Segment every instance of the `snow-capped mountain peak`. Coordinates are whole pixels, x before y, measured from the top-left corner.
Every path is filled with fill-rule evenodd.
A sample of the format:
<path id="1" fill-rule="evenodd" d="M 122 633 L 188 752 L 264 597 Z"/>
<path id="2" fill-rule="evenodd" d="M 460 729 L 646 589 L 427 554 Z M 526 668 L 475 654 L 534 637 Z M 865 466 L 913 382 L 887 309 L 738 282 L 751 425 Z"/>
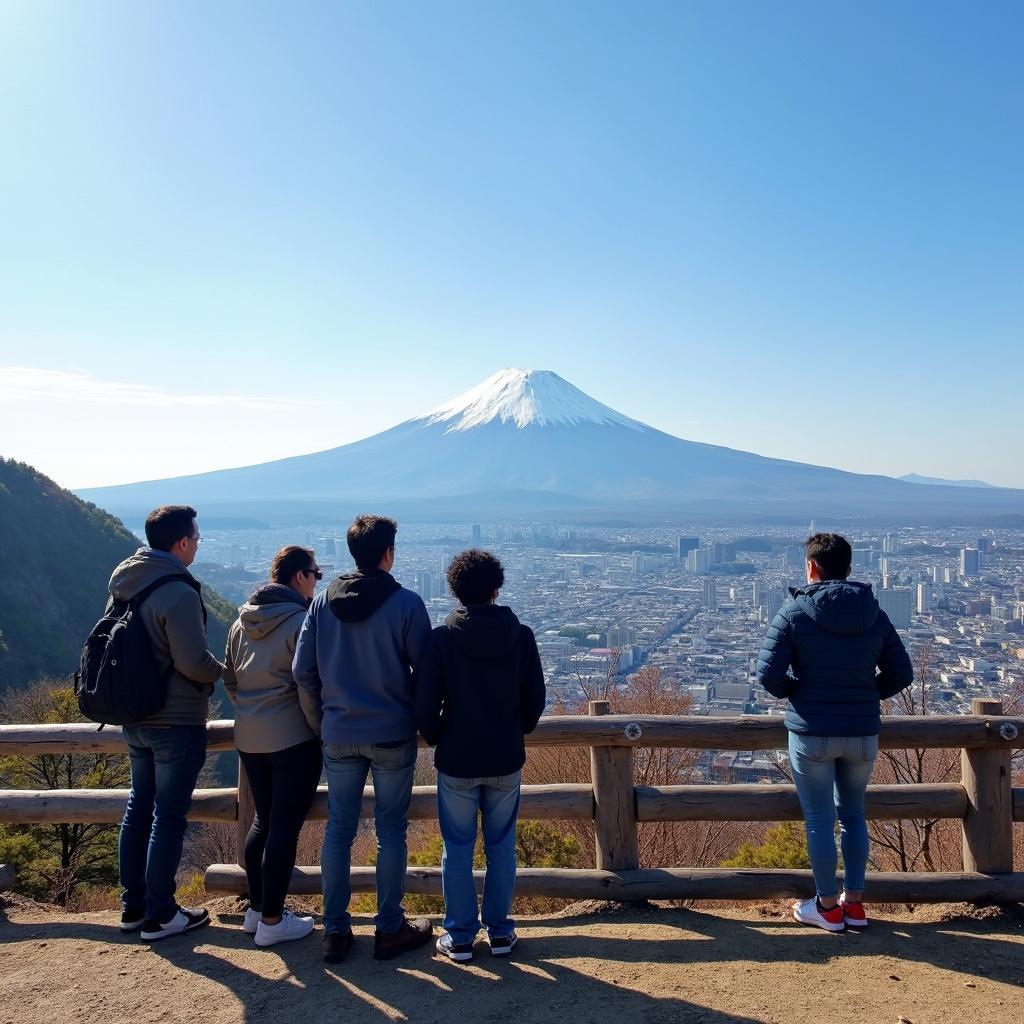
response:
<path id="1" fill-rule="evenodd" d="M 638 432 L 649 429 L 644 424 L 623 415 L 593 399 L 552 371 L 508 368 L 500 371 L 470 390 L 433 409 L 418 419 L 429 424 L 448 423 L 448 431 L 467 431 L 493 421 L 512 424 L 519 429 L 534 426 L 565 426 L 586 423 L 621 426 Z"/>

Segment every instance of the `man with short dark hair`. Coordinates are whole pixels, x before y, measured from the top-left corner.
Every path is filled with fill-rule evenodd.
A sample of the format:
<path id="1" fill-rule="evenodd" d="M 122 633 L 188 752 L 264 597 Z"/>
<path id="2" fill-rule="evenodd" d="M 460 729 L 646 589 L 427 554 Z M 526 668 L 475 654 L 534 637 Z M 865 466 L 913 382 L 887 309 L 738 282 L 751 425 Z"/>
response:
<path id="1" fill-rule="evenodd" d="M 795 903 L 793 913 L 797 921 L 832 931 L 868 926 L 862 900 L 869 847 L 864 810 L 865 793 L 878 749 L 880 703 L 912 684 L 912 665 L 900 637 L 873 594 L 870 584 L 848 581 L 852 566 L 852 549 L 844 537 L 824 532 L 807 539 L 807 588 L 793 591 L 770 625 L 757 661 L 757 680 L 773 697 L 790 699 L 784 722 L 789 732 L 790 765 L 806 824 L 808 851 L 817 890 L 817 897 Z M 838 894 L 834 829 L 837 812 L 840 820 L 844 873 L 843 895 Z"/>
<path id="2" fill-rule="evenodd" d="M 224 667 L 208 648 L 205 611 L 198 582 L 188 571 L 201 540 L 194 507 L 166 505 L 151 512 L 144 523 L 148 543 L 115 568 L 109 583 L 110 602 L 127 602 L 163 579 L 137 608 L 150 640 L 157 665 L 167 678 L 167 698 L 164 707 L 148 719 L 122 728 L 130 753 L 132 786 L 119 837 L 120 878 L 123 885 L 121 931 L 140 931 L 144 941 L 155 941 L 200 927 L 210 922 L 207 910 L 179 907 L 175 900 L 176 878 L 192 793 L 206 756 L 206 724 L 209 696 Z"/>
<path id="3" fill-rule="evenodd" d="M 386 516 L 359 516 L 348 529 L 347 540 L 357 571 L 339 577 L 311 604 L 299 635 L 292 667 L 295 681 L 322 710 L 321 735 L 328 786 L 329 818 L 321 857 L 324 900 L 324 959 L 331 964 L 343 960 L 353 942 L 349 912 L 351 847 L 358 829 L 366 775 L 372 773 L 375 798 L 374 810 L 378 852 L 376 867 L 377 910 L 374 957 L 386 960 L 428 942 L 433 931 L 428 920 L 407 920 L 402 906 L 407 862 L 407 821 L 417 749 L 412 677 L 430 633 L 430 620 L 420 596 L 401 587 L 391 574 L 397 524 Z"/>
<path id="4" fill-rule="evenodd" d="M 457 963 L 472 960 L 474 942 L 482 922 L 487 931 L 492 956 L 508 956 L 518 941 L 510 914 L 516 874 L 516 822 L 519 804 L 521 770 L 525 762 L 524 735 L 535 728 L 545 706 L 546 693 L 543 672 L 534 635 L 509 608 L 495 603 L 505 575 L 500 561 L 486 550 L 470 549 L 454 557 L 447 572 L 449 587 L 461 604 L 432 635 L 430 647 L 421 664 L 417 689 L 417 723 L 424 738 L 437 749 L 439 823 L 444 843 L 442 878 L 445 901 L 444 933 L 437 942 L 438 951 Z M 482 907 L 478 909 L 472 871 L 479 813 L 481 819 L 487 868 Z"/>

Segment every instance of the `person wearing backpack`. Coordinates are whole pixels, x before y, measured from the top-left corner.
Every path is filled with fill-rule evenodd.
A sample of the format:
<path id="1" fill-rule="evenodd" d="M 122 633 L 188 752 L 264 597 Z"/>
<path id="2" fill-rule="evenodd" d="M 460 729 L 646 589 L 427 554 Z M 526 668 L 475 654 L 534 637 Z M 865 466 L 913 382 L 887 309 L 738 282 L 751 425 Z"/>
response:
<path id="1" fill-rule="evenodd" d="M 144 941 L 156 941 L 209 924 L 208 910 L 180 907 L 175 900 L 176 878 L 192 794 L 206 755 L 206 721 L 212 688 L 224 667 L 208 648 L 204 608 L 197 582 L 186 569 L 195 559 L 200 538 L 195 509 L 188 506 L 164 506 L 151 512 L 144 523 L 147 543 L 115 568 L 109 582 L 108 615 L 114 607 L 127 603 L 165 577 L 173 577 L 150 591 L 135 611 L 145 627 L 156 667 L 166 682 L 166 700 L 161 708 L 142 720 L 121 728 L 129 749 L 132 785 L 119 836 L 119 860 L 123 910 L 120 926 L 125 933 L 139 931 Z"/>
<path id="2" fill-rule="evenodd" d="M 526 760 L 524 734 L 534 731 L 545 706 L 546 692 L 542 667 L 533 631 L 521 623 L 511 609 L 494 603 L 505 578 L 501 562 L 491 553 L 473 548 L 455 556 L 447 572 L 448 585 L 460 604 L 434 632 L 418 673 L 416 700 L 417 726 L 427 742 L 436 748 L 438 815 L 444 846 L 441 870 L 445 905 L 444 932 L 435 945 L 439 953 L 458 963 L 472 960 L 474 941 L 482 923 L 487 931 L 492 956 L 509 956 L 518 940 L 510 914 L 516 875 L 516 823 L 519 806 L 521 770 Z M 472 871 L 480 815 L 487 869 L 479 912 Z"/>
<path id="3" fill-rule="evenodd" d="M 313 932 L 314 918 L 283 909 L 295 861 L 298 836 L 317 790 L 322 768 L 320 741 L 321 707 L 296 685 L 291 671 L 297 637 L 321 574 L 311 549 L 289 544 L 276 553 L 271 564 L 270 583 L 258 587 L 242 607 L 228 634 L 225 655 L 225 688 L 235 708 L 234 738 L 253 796 L 256 813 L 246 840 L 244 856 L 250 903 L 244 917 L 243 930 L 253 936 L 260 947 L 303 938 Z"/>

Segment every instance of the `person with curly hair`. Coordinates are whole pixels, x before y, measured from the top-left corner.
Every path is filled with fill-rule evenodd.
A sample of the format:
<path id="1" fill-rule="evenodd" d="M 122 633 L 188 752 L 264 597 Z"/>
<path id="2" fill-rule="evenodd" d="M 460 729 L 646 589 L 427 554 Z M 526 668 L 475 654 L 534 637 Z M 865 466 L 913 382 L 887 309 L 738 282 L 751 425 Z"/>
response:
<path id="1" fill-rule="evenodd" d="M 434 632 L 417 674 L 416 723 L 425 740 L 436 749 L 439 824 L 444 843 L 442 878 L 446 912 L 436 950 L 455 962 L 470 961 L 481 922 L 487 930 L 492 956 L 509 955 L 518 940 L 510 914 L 516 874 L 516 826 L 519 804 L 521 770 L 525 762 L 524 735 L 535 728 L 547 701 L 544 678 L 534 634 L 509 608 L 495 603 L 505 578 L 501 562 L 489 552 L 472 548 L 454 557 L 447 572 L 448 585 L 460 604 Z M 478 813 L 481 817 L 487 870 L 482 905 L 478 908 L 472 872 Z"/>

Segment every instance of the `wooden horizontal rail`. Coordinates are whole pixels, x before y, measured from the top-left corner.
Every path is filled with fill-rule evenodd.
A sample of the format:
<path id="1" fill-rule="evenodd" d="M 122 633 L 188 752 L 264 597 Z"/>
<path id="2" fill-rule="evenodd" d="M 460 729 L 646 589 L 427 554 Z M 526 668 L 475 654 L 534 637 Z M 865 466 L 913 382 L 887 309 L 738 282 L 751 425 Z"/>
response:
<path id="1" fill-rule="evenodd" d="M 794 785 L 737 785 L 712 784 L 657 787 L 636 787 L 637 821 L 769 821 L 802 820 L 803 816 Z M 958 784 L 915 784 L 911 785 L 878 785 L 867 788 L 866 817 L 875 820 L 887 820 L 921 818 L 963 818 L 967 812 L 968 798 L 965 788 Z"/>
<path id="2" fill-rule="evenodd" d="M 734 718 L 691 716 L 605 716 L 551 716 L 541 719 L 537 729 L 525 738 L 528 746 L 572 746 L 677 747 L 726 750 L 785 749 L 788 737 L 781 716 L 742 716 Z M 880 744 L 884 749 L 915 748 L 983 748 L 1006 749 L 1024 746 L 1024 717 L 967 715 L 963 716 L 886 716 L 882 721 Z M 108 727 L 101 730 L 88 722 L 57 725 L 0 725 L 0 754 L 38 755 L 45 754 L 123 752 L 126 747 L 119 728 Z M 212 751 L 233 749 L 233 721 L 227 720 L 208 722 L 208 748 Z"/>
<path id="3" fill-rule="evenodd" d="M 802 814 L 793 785 L 737 785 L 715 784 L 635 788 L 638 821 L 769 821 L 802 820 Z M 75 789 L 38 791 L 22 790 L 0 791 L 0 823 L 115 823 L 121 820 L 128 797 L 128 790 Z M 920 818 L 963 818 L 967 808 L 967 793 L 960 784 L 881 785 L 868 787 L 866 809 L 869 820 L 890 820 Z M 594 816 L 593 790 L 586 784 L 523 785 L 519 817 L 524 820 L 591 820 Z M 235 821 L 237 814 L 237 788 L 196 789 L 188 817 L 197 822 Z M 437 819 L 436 786 L 414 786 L 408 818 L 424 820 Z M 327 787 L 320 786 L 307 820 L 327 820 Z M 1013 789 L 1013 818 L 1024 822 L 1024 788 Z M 373 818 L 373 789 L 365 788 L 361 816 Z"/>
<path id="4" fill-rule="evenodd" d="M 116 823 L 122 820 L 129 794 L 128 790 L 97 789 L 40 790 L 0 790 L 0 822 L 23 824 L 50 823 Z M 234 821 L 237 814 L 237 790 L 233 788 L 195 790 L 188 816 L 189 820 L 196 822 L 213 822 Z"/>
<path id="5" fill-rule="evenodd" d="M 125 753 L 127 747 L 119 727 L 107 726 L 102 728 L 92 723 L 68 723 L 64 724 L 28 724 L 0 725 L 0 755 L 17 754 L 27 756 L 76 753 Z M 234 750 L 234 720 L 215 720 L 207 723 L 208 751 Z"/>
<path id="6" fill-rule="evenodd" d="M 73 789 L 40 791 L 18 790 L 0 791 L 0 822 L 25 824 L 32 823 L 117 823 L 122 818 L 129 794 L 128 790 L 103 790 Z M 519 817 L 524 820 L 545 820 L 594 819 L 593 791 L 588 784 L 567 785 L 527 785 L 522 787 Z M 188 818 L 193 821 L 208 822 L 237 820 L 237 788 L 195 790 Z M 413 788 L 409 819 L 437 819 L 436 786 L 418 786 Z M 327 787 L 320 786 L 307 820 L 325 820 L 327 816 Z M 364 789 L 362 817 L 372 819 L 374 812 L 374 796 L 372 788 Z"/>
<path id="7" fill-rule="evenodd" d="M 665 868 L 612 871 L 544 868 L 527 868 L 517 871 L 516 895 L 527 897 L 559 897 L 571 899 L 595 899 L 624 902 L 657 899 L 750 900 L 812 896 L 815 889 L 811 871 L 802 870 Z M 1019 901 L 1024 899 L 1024 872 L 990 875 L 974 873 L 868 872 L 865 895 L 872 902 L 941 903 L 963 901 Z M 238 865 L 213 864 L 205 871 L 205 889 L 212 894 L 245 894 L 246 874 Z M 440 867 L 414 867 L 406 870 L 406 891 L 437 896 L 442 895 Z M 297 894 L 314 894 L 322 892 L 320 867 L 295 867 L 288 891 Z M 352 891 L 367 892 L 375 889 L 375 870 L 372 866 L 351 868 Z M 483 872 L 474 872 L 478 889 L 482 886 Z"/>

